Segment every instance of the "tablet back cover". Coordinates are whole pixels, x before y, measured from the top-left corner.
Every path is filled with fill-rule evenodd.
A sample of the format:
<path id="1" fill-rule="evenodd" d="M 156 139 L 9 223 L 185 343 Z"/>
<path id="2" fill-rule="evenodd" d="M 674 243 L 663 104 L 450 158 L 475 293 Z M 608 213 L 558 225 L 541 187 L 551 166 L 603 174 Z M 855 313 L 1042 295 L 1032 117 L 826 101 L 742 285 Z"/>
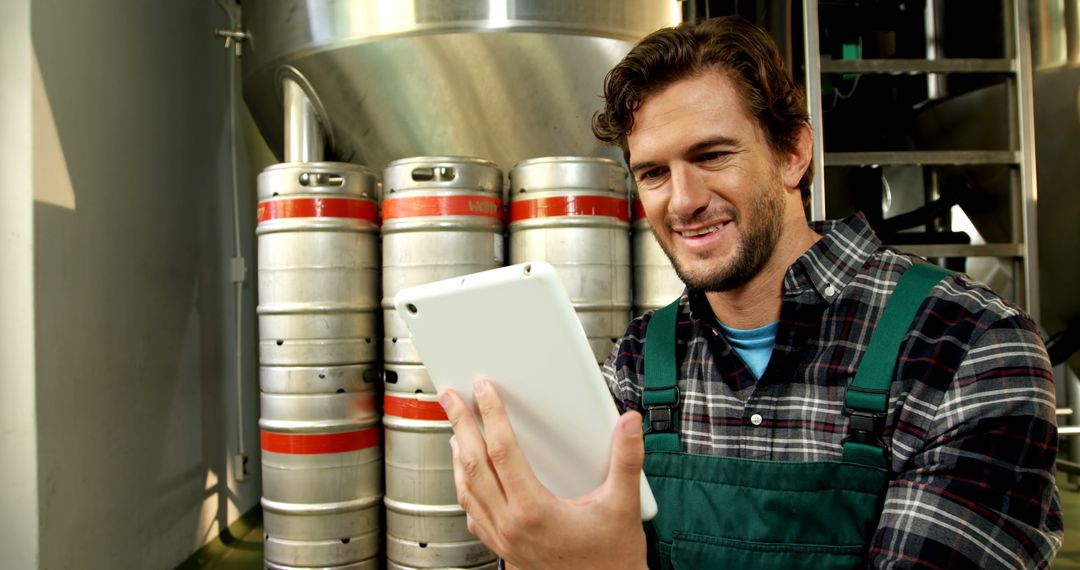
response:
<path id="1" fill-rule="evenodd" d="M 437 389 L 454 388 L 475 411 L 472 384 L 477 377 L 489 378 L 501 394 L 521 448 L 540 481 L 559 497 L 576 498 L 596 489 L 605 479 L 610 458 L 611 433 L 619 415 L 590 349 L 585 334 L 553 267 L 545 262 L 511 266 L 412 288 L 399 293 L 394 302 L 413 335 L 413 340 Z"/>

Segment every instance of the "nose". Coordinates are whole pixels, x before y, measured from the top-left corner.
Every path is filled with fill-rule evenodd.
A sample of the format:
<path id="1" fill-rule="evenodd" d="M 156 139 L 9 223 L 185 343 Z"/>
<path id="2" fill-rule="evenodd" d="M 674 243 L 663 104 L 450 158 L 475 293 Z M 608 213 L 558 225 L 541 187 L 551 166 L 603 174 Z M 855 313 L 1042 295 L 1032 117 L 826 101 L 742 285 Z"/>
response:
<path id="1" fill-rule="evenodd" d="M 669 165 L 671 180 L 671 191 L 668 205 L 669 213 L 679 220 L 688 222 L 706 210 L 711 198 L 711 193 L 708 189 L 700 173 L 690 164 Z"/>

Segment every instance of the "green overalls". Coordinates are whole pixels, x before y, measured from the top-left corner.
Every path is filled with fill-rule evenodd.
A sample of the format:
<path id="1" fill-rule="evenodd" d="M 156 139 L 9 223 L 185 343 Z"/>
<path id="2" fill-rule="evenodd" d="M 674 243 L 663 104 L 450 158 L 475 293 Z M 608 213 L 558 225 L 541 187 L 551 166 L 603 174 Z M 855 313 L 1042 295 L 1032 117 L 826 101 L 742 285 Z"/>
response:
<path id="1" fill-rule="evenodd" d="M 865 566 L 870 542 L 878 523 L 889 476 L 887 448 L 881 438 L 886 418 L 889 390 L 900 346 L 925 296 L 948 272 L 932 264 L 919 264 L 906 270 L 887 304 L 854 379 L 845 394 L 844 413 L 851 418 L 840 461 L 778 462 L 683 453 L 678 428 L 679 394 L 674 330 L 679 301 L 657 311 L 648 325 L 645 348 L 645 384 L 642 396 L 646 454 L 644 470 L 660 507 L 658 515 L 645 525 L 649 546 L 649 566 L 655 569 L 752 568 L 756 570 L 806 568 L 849 568 Z"/>

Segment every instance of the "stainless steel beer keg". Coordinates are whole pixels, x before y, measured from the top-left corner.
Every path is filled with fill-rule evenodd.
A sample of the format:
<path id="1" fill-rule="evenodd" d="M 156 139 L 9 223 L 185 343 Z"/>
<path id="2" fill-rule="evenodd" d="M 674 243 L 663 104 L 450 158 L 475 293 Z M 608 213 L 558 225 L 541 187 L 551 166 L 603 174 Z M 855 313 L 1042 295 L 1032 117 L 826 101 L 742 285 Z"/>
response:
<path id="1" fill-rule="evenodd" d="M 257 213 L 260 364 L 278 366 L 348 364 L 376 361 L 376 347 L 378 283 L 377 211 L 374 176 L 366 167 L 341 163 L 285 163 L 269 166 L 259 176 L 259 201 Z"/>
<path id="2" fill-rule="evenodd" d="M 633 312 L 636 317 L 648 310 L 665 306 L 682 294 L 685 286 L 676 273 L 670 261 L 656 240 L 635 189 L 632 193 L 631 225 L 632 239 L 634 308 Z"/>
<path id="3" fill-rule="evenodd" d="M 357 563 L 338 566 L 334 566 L 332 570 L 380 570 L 384 567 L 380 563 L 381 561 L 377 556 Z M 268 560 L 264 560 L 264 565 L 267 570 L 310 570 L 310 568 L 300 567 L 281 564 L 272 562 Z"/>
<path id="4" fill-rule="evenodd" d="M 452 434 L 450 422 L 433 394 L 386 392 L 383 399 L 386 453 L 386 493 L 384 501 L 386 508 L 387 559 L 395 563 L 411 567 L 440 568 L 472 567 L 495 559 L 495 555 L 480 541 L 468 532 L 465 512 L 457 503 L 449 438 Z"/>
<path id="5" fill-rule="evenodd" d="M 261 378 L 263 497 L 266 560 L 291 567 L 334 567 L 359 563 L 377 556 L 381 544 L 382 451 L 376 396 L 378 371 L 372 365 L 341 367 L 262 367 Z"/>
<path id="6" fill-rule="evenodd" d="M 413 345 L 407 328 L 393 307 L 394 294 L 404 288 L 499 267 L 504 264 L 502 174 L 495 164 L 485 160 L 465 157 L 417 157 L 392 161 L 384 171 L 382 199 L 382 217 L 384 341 L 384 358 L 387 363 L 420 363 L 420 358 Z"/>
<path id="7" fill-rule="evenodd" d="M 555 267 L 580 319 L 598 363 L 602 363 L 625 331 L 631 308 L 629 214 L 625 171 L 619 163 L 609 159 L 586 157 L 546 157 L 519 162 L 510 173 L 510 257 L 513 264 L 539 260 L 547 261 Z"/>
<path id="8" fill-rule="evenodd" d="M 496 560 L 475 566 L 462 567 L 451 570 L 498 570 L 498 561 Z M 408 566 L 397 564 L 390 560 L 387 560 L 387 570 L 422 570 L 420 567 Z"/>
<path id="9" fill-rule="evenodd" d="M 378 540 L 380 534 L 377 530 L 367 534 L 348 538 L 325 540 L 296 540 L 278 539 L 268 534 L 264 543 L 264 560 L 266 568 L 286 570 L 304 570 L 333 568 L 335 570 L 363 570 L 380 568 L 378 554 Z M 361 556 L 366 557 L 356 562 L 338 563 L 343 560 L 355 560 Z M 374 520 L 378 521 L 377 511 Z"/>
<path id="10" fill-rule="evenodd" d="M 358 364 L 341 366 L 293 366 L 285 367 L 263 366 L 259 370 L 260 386 L 262 393 L 279 394 L 307 394 L 375 391 L 379 388 L 380 370 L 371 364 Z"/>
<path id="11" fill-rule="evenodd" d="M 425 367 L 420 364 L 403 364 L 385 363 L 384 368 L 384 390 L 408 394 L 418 393 L 435 394 L 435 389 Z"/>

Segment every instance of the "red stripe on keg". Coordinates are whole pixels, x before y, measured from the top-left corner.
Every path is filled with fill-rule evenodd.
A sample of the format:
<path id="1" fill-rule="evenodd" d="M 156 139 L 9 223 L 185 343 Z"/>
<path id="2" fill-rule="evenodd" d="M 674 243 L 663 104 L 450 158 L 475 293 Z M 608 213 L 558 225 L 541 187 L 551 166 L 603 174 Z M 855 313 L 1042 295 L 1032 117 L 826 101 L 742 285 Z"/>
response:
<path id="1" fill-rule="evenodd" d="M 423 401 L 413 398 L 404 398 L 396 397 L 384 394 L 384 414 L 399 417 L 410 419 L 441 421 L 447 421 L 448 417 L 440 404 L 436 401 Z"/>
<path id="2" fill-rule="evenodd" d="M 384 220 L 399 218 L 441 216 L 478 216 L 502 219 L 502 213 L 503 205 L 501 199 L 483 196 L 425 196 L 421 197 L 396 198 L 384 201 L 382 205 L 382 214 Z"/>
<path id="3" fill-rule="evenodd" d="M 510 217 L 512 222 L 535 218 L 566 216 L 604 216 L 613 217 L 623 221 L 628 221 L 627 203 L 624 199 L 602 196 L 558 196 L 527 200 L 517 200 L 512 203 Z"/>
<path id="4" fill-rule="evenodd" d="M 375 447 L 380 444 L 381 428 L 367 428 L 357 431 L 322 434 L 284 434 L 265 431 L 261 431 L 261 446 L 263 450 L 276 453 L 306 455 L 350 452 Z"/>
<path id="5" fill-rule="evenodd" d="M 632 220 L 635 221 L 640 220 L 645 218 L 646 216 L 642 203 L 640 199 L 634 199 L 632 206 Z"/>
<path id="6" fill-rule="evenodd" d="M 358 219 L 377 222 L 377 209 L 374 201 L 369 200 L 350 198 L 341 198 L 306 197 L 271 200 L 259 204 L 257 211 L 257 222 L 261 223 L 269 220 L 295 218 L 312 218 L 329 217 Z"/>

